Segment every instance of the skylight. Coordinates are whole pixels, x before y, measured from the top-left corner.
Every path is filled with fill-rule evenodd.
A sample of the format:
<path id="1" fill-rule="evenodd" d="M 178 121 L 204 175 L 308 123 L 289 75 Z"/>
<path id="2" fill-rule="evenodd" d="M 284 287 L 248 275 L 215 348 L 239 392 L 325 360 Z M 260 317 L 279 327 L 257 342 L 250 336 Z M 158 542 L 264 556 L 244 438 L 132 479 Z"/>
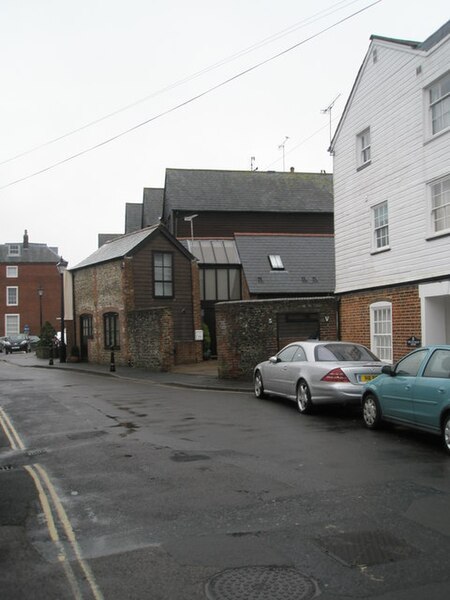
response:
<path id="1" fill-rule="evenodd" d="M 272 270 L 284 270 L 284 266 L 282 261 L 280 255 L 269 255 L 268 257 Z"/>

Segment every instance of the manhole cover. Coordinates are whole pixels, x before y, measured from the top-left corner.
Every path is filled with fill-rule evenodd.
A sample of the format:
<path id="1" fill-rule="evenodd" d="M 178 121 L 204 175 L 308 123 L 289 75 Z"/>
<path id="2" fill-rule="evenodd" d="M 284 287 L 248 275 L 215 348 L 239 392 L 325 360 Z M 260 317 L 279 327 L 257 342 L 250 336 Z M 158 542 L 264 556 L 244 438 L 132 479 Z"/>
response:
<path id="1" fill-rule="evenodd" d="M 366 565 L 373 565 L 391 562 L 415 556 L 417 555 L 417 550 L 388 532 L 382 531 L 364 531 L 362 532 L 350 532 L 322 537 L 316 540 L 325 552 L 340 562 L 347 566 Z"/>
<path id="2" fill-rule="evenodd" d="M 206 584 L 206 595 L 209 600 L 300 600 L 313 598 L 318 592 L 317 586 L 313 580 L 301 574 L 295 569 L 290 567 L 268 566 L 256 566 L 225 570 L 214 577 Z"/>

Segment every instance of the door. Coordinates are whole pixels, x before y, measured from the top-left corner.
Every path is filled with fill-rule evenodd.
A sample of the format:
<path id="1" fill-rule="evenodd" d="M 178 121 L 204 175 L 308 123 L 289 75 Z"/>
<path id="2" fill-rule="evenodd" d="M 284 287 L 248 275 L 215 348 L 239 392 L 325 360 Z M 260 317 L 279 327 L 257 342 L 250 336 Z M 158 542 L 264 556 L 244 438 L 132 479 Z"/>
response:
<path id="1" fill-rule="evenodd" d="M 432 354 L 426 365 L 422 375 L 417 377 L 413 393 L 413 402 L 416 421 L 418 425 L 437 430 L 440 428 L 440 417 L 443 407 L 449 405 L 450 401 L 450 350 L 444 349 L 437 349 Z"/>
<path id="2" fill-rule="evenodd" d="M 93 330 L 92 315 L 86 315 L 80 315 L 80 356 L 81 360 L 88 361 L 88 340 L 93 338 Z"/>

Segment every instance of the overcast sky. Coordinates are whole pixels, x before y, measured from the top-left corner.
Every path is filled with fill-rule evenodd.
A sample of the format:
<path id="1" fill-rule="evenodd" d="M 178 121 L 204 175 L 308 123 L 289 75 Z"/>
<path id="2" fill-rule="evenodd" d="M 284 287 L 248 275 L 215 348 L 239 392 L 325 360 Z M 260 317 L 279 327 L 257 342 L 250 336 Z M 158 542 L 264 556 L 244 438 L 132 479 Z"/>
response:
<path id="1" fill-rule="evenodd" d="M 0 96 L 0 243 L 20 242 L 26 228 L 31 241 L 56 246 L 71 267 L 97 249 L 97 233 L 124 233 L 125 202 L 142 202 L 143 187 L 163 187 L 165 168 L 251 170 L 251 156 L 259 170 L 283 170 L 283 143 L 285 168 L 303 172 L 332 171 L 332 161 L 327 151 L 330 139 L 329 114 L 322 112 L 336 99 L 331 113 L 333 132 L 369 44 L 371 34 L 423 41 L 449 19 L 448 0 L 343 0 L 226 0 L 0 0 L 1 91 Z M 279 57 L 257 66 L 294 46 Z"/>

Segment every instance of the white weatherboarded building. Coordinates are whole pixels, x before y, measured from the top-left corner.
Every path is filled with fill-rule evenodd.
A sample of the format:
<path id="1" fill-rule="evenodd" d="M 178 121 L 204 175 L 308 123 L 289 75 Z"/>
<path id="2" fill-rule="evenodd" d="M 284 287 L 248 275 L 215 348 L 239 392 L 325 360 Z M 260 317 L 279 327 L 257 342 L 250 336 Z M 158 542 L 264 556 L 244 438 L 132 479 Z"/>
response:
<path id="1" fill-rule="evenodd" d="M 368 344 L 382 359 L 395 360 L 419 343 L 450 343 L 450 20 L 423 43 L 373 36 L 331 144 L 334 161 L 336 291 L 341 298 L 341 337 Z"/>

